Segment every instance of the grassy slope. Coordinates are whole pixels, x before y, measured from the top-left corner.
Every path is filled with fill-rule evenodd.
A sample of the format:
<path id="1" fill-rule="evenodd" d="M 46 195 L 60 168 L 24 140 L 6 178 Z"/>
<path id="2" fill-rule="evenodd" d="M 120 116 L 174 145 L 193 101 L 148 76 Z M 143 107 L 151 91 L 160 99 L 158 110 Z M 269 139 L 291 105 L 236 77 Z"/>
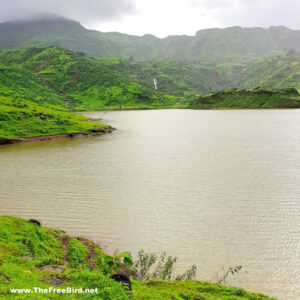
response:
<path id="1" fill-rule="evenodd" d="M 223 91 L 198 98 L 199 94 L 234 85 L 239 85 L 238 78 L 244 77 L 240 85 L 251 86 L 258 84 L 282 87 L 286 86 L 299 87 L 299 55 L 295 52 L 289 52 L 287 56 L 264 60 L 255 64 L 251 64 L 244 73 L 244 64 L 232 64 L 224 63 L 217 66 L 210 64 L 203 65 L 178 62 L 161 61 L 141 63 L 115 58 L 90 58 L 81 53 L 77 53 L 57 47 L 33 47 L 24 49 L 0 51 L 0 103 L 1 107 L 0 124 L 0 138 L 9 139 L 47 135 L 89 132 L 104 125 L 83 122 L 85 118 L 66 112 L 70 110 L 84 110 L 117 109 L 121 106 L 128 109 L 145 108 L 182 108 L 187 107 L 189 102 L 191 108 L 262 108 L 299 107 L 298 95 L 293 92 L 279 91 L 248 90 L 244 91 Z M 153 78 L 158 78 L 159 91 L 153 89 Z M 262 77 L 254 75 L 262 72 Z"/>
<path id="2" fill-rule="evenodd" d="M 146 35 L 141 37 L 118 33 L 104 33 L 92 30 L 87 30 L 78 23 L 70 20 L 45 17 L 38 20 L 19 22 L 9 22 L 0 24 L 0 49 L 24 48 L 31 46 L 46 46 L 55 45 L 76 51 L 83 51 L 93 56 L 102 57 L 115 56 L 125 58 L 133 57 L 138 60 L 158 60 L 165 59 L 193 61 L 203 61 L 220 62 L 227 61 L 231 62 L 247 60 L 263 56 L 282 53 L 286 49 L 293 48 L 300 49 L 300 31 L 281 27 L 272 27 L 267 29 L 259 28 L 249 28 L 233 27 L 221 29 L 216 28 L 201 30 L 194 36 L 171 36 L 161 39 L 151 35 Z"/>
<path id="3" fill-rule="evenodd" d="M 112 269 L 103 269 L 101 263 L 105 257 L 104 253 L 98 246 L 87 240 L 71 238 L 62 231 L 45 228 L 18 218 L 5 216 L 0 216 L 0 298 L 10 299 L 28 299 L 23 295 L 18 297 L 9 293 L 10 288 L 29 288 L 38 287 L 45 288 L 49 287 L 64 288 L 68 287 L 81 288 L 98 288 L 100 294 L 87 296 L 77 294 L 76 299 L 95 299 L 101 297 L 101 299 L 153 299 L 157 300 L 170 299 L 213 299 L 232 300 L 247 299 L 256 300 L 271 299 L 266 296 L 247 292 L 242 289 L 221 286 L 217 284 L 196 281 L 172 282 L 165 281 L 133 282 L 133 290 L 132 295 L 128 294 L 119 284 L 109 279 L 109 275 L 116 271 Z M 57 299 L 57 295 L 51 294 L 36 294 L 29 299 Z M 63 294 L 59 299 L 75 299 L 73 294 Z M 56 265 L 62 273 L 56 272 L 50 267 Z"/>
<path id="4" fill-rule="evenodd" d="M 67 112 L 67 104 L 63 101 L 63 97 L 54 91 L 34 74 L 26 69 L 15 66 L 9 67 L 0 64 L 0 139 L 13 139 L 49 135 L 53 135 L 71 133 L 88 133 L 96 130 L 100 130 L 108 126 L 105 125 L 87 122 L 85 117 Z"/>
<path id="5" fill-rule="evenodd" d="M 300 88 L 300 53 L 295 52 L 290 50 L 287 55 L 283 56 L 277 56 L 269 58 L 264 59 L 260 59 L 248 65 L 240 83 L 240 86 L 244 88 L 250 88 L 254 87 L 259 86 L 263 88 L 284 88 L 289 87 Z"/>
<path id="6" fill-rule="evenodd" d="M 199 109 L 228 109 L 251 108 L 300 108 L 300 96 L 297 90 L 293 88 L 286 88 L 288 89 L 270 90 L 265 89 L 242 90 L 235 89 L 231 90 L 225 90 L 212 94 L 201 97 L 196 100 L 191 102 L 190 108 Z"/>
<path id="7" fill-rule="evenodd" d="M 162 91 L 154 91 L 151 72 L 143 71 L 139 63 L 131 63 L 127 60 L 111 59 L 97 59 L 85 57 L 81 54 L 60 48 L 54 47 L 46 48 L 30 48 L 19 50 L 0 52 L 0 63 L 12 68 L 21 68 L 33 74 L 42 82 L 47 85 L 64 100 L 70 99 L 70 108 L 77 110 L 113 109 L 122 106 L 129 108 L 143 108 L 174 107 L 180 105 L 184 102 L 183 94 L 174 93 L 170 95 Z M 176 88 L 169 88 L 168 91 L 176 91 Z"/>
<path id="8" fill-rule="evenodd" d="M 13 139 L 52 135 L 78 133 L 91 133 L 108 127 L 109 126 L 95 123 L 87 122 L 87 118 L 80 115 L 60 111 L 37 105 L 33 102 L 18 99 L 17 101 L 8 97 L 0 96 L 0 139 Z"/>

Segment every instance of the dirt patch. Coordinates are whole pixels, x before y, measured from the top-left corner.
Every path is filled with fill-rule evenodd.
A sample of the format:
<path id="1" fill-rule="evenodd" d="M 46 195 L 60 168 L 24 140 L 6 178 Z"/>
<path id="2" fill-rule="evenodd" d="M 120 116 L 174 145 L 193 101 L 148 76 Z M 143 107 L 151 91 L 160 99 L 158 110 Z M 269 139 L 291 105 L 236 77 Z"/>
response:
<path id="1" fill-rule="evenodd" d="M 26 261 L 32 261 L 34 258 L 30 256 L 21 256 L 22 259 Z"/>
<path id="2" fill-rule="evenodd" d="M 100 248 L 100 246 L 93 242 L 89 240 L 85 239 L 81 237 L 76 238 L 83 244 L 86 246 L 89 252 L 88 257 L 87 256 L 86 261 L 90 267 L 90 268 L 94 269 L 98 268 L 93 260 L 93 259 L 96 255 L 95 250 L 96 246 L 98 248 Z"/>
<path id="3" fill-rule="evenodd" d="M 70 237 L 68 236 L 59 236 L 58 239 L 62 244 L 64 249 L 64 253 L 65 255 L 63 259 L 63 264 L 66 265 L 69 263 L 69 243 Z"/>
<path id="4" fill-rule="evenodd" d="M 41 268 L 43 271 L 47 271 L 55 273 L 62 273 L 65 271 L 61 268 L 59 267 L 61 266 L 53 265 L 46 265 Z"/>
<path id="5" fill-rule="evenodd" d="M 50 285 L 59 286 L 60 286 L 64 284 L 66 280 L 63 278 L 56 276 L 51 276 L 49 283 Z"/>
<path id="6" fill-rule="evenodd" d="M 211 70 L 210 71 L 210 78 L 213 84 L 215 89 L 219 88 L 218 87 L 218 74 L 217 70 L 213 69 Z"/>
<path id="7" fill-rule="evenodd" d="M 54 57 L 49 57 L 47 60 L 35 68 L 37 69 L 33 70 L 36 72 L 39 72 L 46 68 L 50 63 Z"/>
<path id="8" fill-rule="evenodd" d="M 76 82 L 78 78 L 80 73 L 80 69 L 78 67 L 70 83 L 70 85 Z"/>

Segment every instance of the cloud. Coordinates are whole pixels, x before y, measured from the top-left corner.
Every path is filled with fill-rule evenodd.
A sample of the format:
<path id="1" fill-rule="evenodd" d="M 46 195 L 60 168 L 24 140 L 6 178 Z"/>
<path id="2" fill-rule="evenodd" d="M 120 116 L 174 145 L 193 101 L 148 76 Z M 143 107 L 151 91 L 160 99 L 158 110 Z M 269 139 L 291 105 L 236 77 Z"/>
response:
<path id="1" fill-rule="evenodd" d="M 274 25 L 283 25 L 295 29 L 300 29 L 300 20 L 298 16 L 300 8 L 300 0 L 32 0 L 31 0 L 0 0 L 0 22 L 18 18 L 19 19 L 29 18 L 41 14 L 55 14 L 79 21 L 88 28 L 104 31 L 116 31 L 139 35 L 150 33 L 161 37 L 169 35 L 184 34 L 194 35 L 199 30 L 204 28 L 237 26 L 250 27 L 268 27 Z"/>
<path id="2" fill-rule="evenodd" d="M 211 10 L 214 15 L 215 20 L 223 27 L 234 26 L 236 25 L 250 27 L 265 27 L 283 25 L 296 29 L 300 29 L 300 23 L 298 15 L 299 15 L 300 5 L 299 0 L 245 0 L 192 0 L 205 9 Z"/>
<path id="3" fill-rule="evenodd" d="M 0 22 L 18 19 L 26 19 L 45 14 L 54 14 L 62 16 L 88 24 L 92 24 L 93 22 L 117 20 L 127 15 L 134 14 L 136 13 L 134 2 L 131 0 L 8 0 L 10 1 L 0 0 Z"/>

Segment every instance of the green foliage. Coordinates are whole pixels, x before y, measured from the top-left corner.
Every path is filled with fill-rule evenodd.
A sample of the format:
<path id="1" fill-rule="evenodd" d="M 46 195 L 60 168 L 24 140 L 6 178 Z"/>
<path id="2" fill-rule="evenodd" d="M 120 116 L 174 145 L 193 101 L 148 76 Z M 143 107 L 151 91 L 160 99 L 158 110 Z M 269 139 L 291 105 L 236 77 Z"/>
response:
<path id="1" fill-rule="evenodd" d="M 251 88 L 257 86 L 264 88 L 276 88 L 276 89 L 289 87 L 300 88 L 300 52 L 293 51 L 289 51 L 285 56 L 276 56 L 267 58 L 263 58 L 256 60 L 248 65 L 245 71 L 242 75 L 240 81 L 239 86 L 243 88 Z"/>
<path id="2" fill-rule="evenodd" d="M 77 289 L 98 289 L 98 293 L 92 294 L 60 294 L 58 299 L 96 299 L 115 300 L 138 299 L 216 299 L 241 299 L 256 300 L 271 299 L 264 295 L 250 293 L 242 289 L 225 287 L 217 284 L 195 281 L 159 281 L 155 280 L 143 282 L 133 281 L 131 295 L 126 291 L 122 285 L 108 278 L 112 274 L 122 265 L 126 264 L 127 268 L 132 265 L 132 259 L 129 252 L 116 252 L 113 256 L 109 257 L 96 245 L 90 241 L 82 239 L 71 238 L 62 231 L 44 228 L 22 219 L 8 216 L 0 216 L 0 299 L 57 299 L 58 294 L 50 293 L 30 294 L 12 294 L 10 289 L 31 289 L 38 287 L 45 289 L 50 287 L 63 289 L 69 287 Z M 158 276 L 168 278 L 174 258 L 165 260 L 165 253 L 159 261 L 163 263 L 157 269 Z M 95 266 L 94 262 L 98 260 L 101 254 L 106 260 L 104 270 L 103 265 Z M 147 256 L 144 252 L 139 252 L 142 259 Z M 58 286 L 53 283 L 53 279 L 60 282 Z M 59 268 L 60 272 L 55 272 L 55 267 Z"/>
<path id="3" fill-rule="evenodd" d="M 242 289 L 232 288 L 206 282 L 194 281 L 177 281 L 173 282 L 167 281 L 147 281 L 145 282 L 134 282 L 133 287 L 133 292 L 134 298 L 141 299 L 170 300 L 176 299 L 177 300 L 192 300 L 196 299 L 211 300 L 247 300 L 245 299 L 258 300 L 271 299 L 275 300 L 275 298 L 270 298 L 261 294 L 256 294 L 248 292 Z"/>
<path id="4" fill-rule="evenodd" d="M 286 88 L 299 88 L 300 61 L 299 54 L 295 51 L 289 51 L 285 57 L 280 56 L 270 59 L 261 60 L 254 63 L 224 62 L 220 63 L 202 62 L 173 62 L 162 60 L 144 63 L 118 58 L 90 58 L 82 54 L 56 47 L 33 47 L 25 49 L 0 51 L 0 139 L 11 139 L 62 134 L 89 133 L 105 128 L 104 125 L 85 122 L 87 118 L 66 112 L 69 110 L 130 109 L 161 108 L 199 108 L 203 109 L 250 108 L 294 108 L 299 107 L 299 94 Z M 199 97 L 199 95 L 234 86 L 253 86 L 255 85 L 276 87 L 285 89 L 268 89 L 222 90 L 213 94 Z M 158 80 L 158 90 L 154 89 L 153 82 L 154 78 Z"/>
<path id="5" fill-rule="evenodd" d="M 86 53 L 91 56 L 102 57 L 119 57 L 127 59 L 145 61 L 166 59 L 193 62 L 215 62 L 219 63 L 228 62 L 240 62 L 263 56 L 278 54 L 286 49 L 295 47 L 299 48 L 299 31 L 281 27 L 271 27 L 267 29 L 259 28 L 242 28 L 237 26 L 223 29 L 207 29 L 198 31 L 195 36 L 171 36 L 161 39 L 151 35 L 147 35 L 140 37 L 117 33 L 104 33 L 86 29 L 76 22 L 60 18 L 18 22 L 13 22 L 0 24 L 0 49 L 24 48 L 30 46 L 47 46 L 54 45 Z"/>
<path id="6" fill-rule="evenodd" d="M 84 263 L 89 251 L 88 250 L 80 241 L 74 238 L 69 240 L 69 262 L 71 267 L 77 267 Z"/>
<path id="7" fill-rule="evenodd" d="M 153 70 L 148 68 L 144 69 L 141 64 L 115 58 L 103 59 L 88 58 L 68 50 L 55 47 L 44 48 L 40 47 L 0 52 L 0 64 L 6 65 L 5 70 L 12 70 L 9 78 L 2 84 L 9 90 L 7 95 L 16 95 L 32 101 L 49 105 L 50 103 L 74 110 L 116 109 L 122 106 L 126 108 L 153 108 L 182 106 L 185 101 L 183 90 L 178 94 L 177 89 L 162 85 L 162 91 L 156 91 L 153 86 Z M 13 82 L 17 71 L 26 82 Z M 194 91 L 190 89 L 190 95 L 197 95 Z M 50 93 L 52 97 L 45 98 Z M 181 85 L 179 78 L 177 85 Z M 168 93 L 172 94 L 171 98 Z"/>
<path id="8" fill-rule="evenodd" d="M 87 122 L 88 118 L 79 115 L 56 110 L 40 106 L 33 102 L 19 99 L 15 100 L 11 97 L 6 97 L 0 96 L 0 139 L 13 139 L 31 137 L 62 134 L 83 133 L 90 133 L 96 130 L 100 130 L 109 126 L 95 123 Z"/>
<path id="9" fill-rule="evenodd" d="M 143 251 L 145 250 L 140 250 L 138 253 L 138 258 L 134 265 L 133 272 L 134 270 L 134 278 L 137 280 L 149 280 L 151 277 L 151 267 L 156 263 L 157 257 L 155 254 L 151 253 L 148 254 Z"/>
<path id="10" fill-rule="evenodd" d="M 92 271 L 76 270 L 67 270 L 66 275 L 68 279 L 74 286 L 78 286 L 84 289 L 92 289 L 97 288 L 99 289 L 99 293 L 95 295 L 85 296 L 81 297 L 85 300 L 88 296 L 90 299 L 117 300 L 123 300 L 130 299 L 130 297 L 120 284 L 114 281 L 109 279 L 98 272 Z M 78 295 L 76 295 L 77 300 Z"/>
<path id="11" fill-rule="evenodd" d="M 167 256 L 165 251 L 158 258 L 156 254 L 152 253 L 147 253 L 143 250 L 138 251 L 138 260 L 134 263 L 132 271 L 133 271 L 133 278 L 137 280 L 144 281 L 152 279 L 153 280 L 173 280 L 172 276 L 174 271 L 174 267 L 177 260 L 177 257 Z M 196 266 L 194 265 L 183 274 L 176 276 L 175 280 L 190 280 L 195 278 L 196 274 Z"/>
<path id="12" fill-rule="evenodd" d="M 52 235 L 52 231 L 47 229 L 42 228 L 35 224 L 21 219 L 3 216 L 0 219 L 0 246 L 8 250 L 14 255 L 32 256 L 38 265 L 44 265 L 50 263 L 54 264 L 60 262 L 63 256 L 63 250 L 58 240 Z M 0 261 L 1 263 L 1 256 Z"/>
<path id="13" fill-rule="evenodd" d="M 123 267 L 132 267 L 133 263 L 132 257 L 131 253 L 127 252 L 123 252 L 121 253 L 120 254 L 118 250 L 116 250 L 113 256 L 106 255 L 102 249 L 96 248 L 95 251 L 96 255 L 94 259 L 95 262 L 97 266 L 102 272 L 103 274 L 108 275 L 113 275 L 115 272 Z"/>
<path id="14" fill-rule="evenodd" d="M 217 109 L 260 108 L 300 108 L 300 97 L 297 89 L 291 88 L 281 89 L 277 90 L 267 89 L 262 89 L 258 88 L 251 90 L 239 90 L 237 89 L 220 91 L 216 93 L 203 96 L 196 100 L 191 102 L 190 108 L 201 109 Z"/>

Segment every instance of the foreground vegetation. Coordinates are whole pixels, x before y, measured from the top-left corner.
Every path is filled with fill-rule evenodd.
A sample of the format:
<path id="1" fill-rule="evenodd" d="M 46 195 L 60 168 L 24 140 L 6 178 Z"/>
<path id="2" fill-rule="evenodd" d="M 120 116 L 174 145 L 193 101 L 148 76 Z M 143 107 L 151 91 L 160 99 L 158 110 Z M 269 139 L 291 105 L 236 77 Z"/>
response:
<path id="1" fill-rule="evenodd" d="M 120 253 L 116 252 L 114 256 L 106 255 L 100 247 L 92 242 L 83 238 L 72 238 L 62 231 L 42 227 L 33 221 L 27 221 L 16 217 L 0 216 L 0 298 L 10 299 L 29 299 L 29 295 L 12 293 L 11 289 L 31 289 L 38 287 L 45 289 L 50 287 L 63 289 L 69 287 L 75 288 L 92 289 L 98 288 L 98 293 L 87 295 L 77 294 L 76 299 L 128 299 L 252 299 L 272 299 L 266 296 L 259 294 L 250 293 L 242 289 L 227 287 L 212 283 L 188 280 L 191 277 L 183 277 L 173 281 L 168 281 L 169 277 L 162 277 L 170 273 L 170 268 L 160 267 L 159 263 L 155 273 L 158 278 L 164 278 L 165 280 L 151 280 L 145 278 L 141 281 L 132 280 L 132 292 L 124 285 L 109 278 L 121 269 L 128 274 L 134 276 L 142 276 L 147 269 L 143 263 L 148 262 L 145 254 L 140 251 L 138 263 L 133 264 L 131 254 L 127 252 Z M 41 294 L 31 295 L 30 299 L 57 299 L 57 294 Z M 74 299 L 74 294 L 61 294 L 59 299 Z M 163 266 L 169 266 L 169 256 Z"/>

